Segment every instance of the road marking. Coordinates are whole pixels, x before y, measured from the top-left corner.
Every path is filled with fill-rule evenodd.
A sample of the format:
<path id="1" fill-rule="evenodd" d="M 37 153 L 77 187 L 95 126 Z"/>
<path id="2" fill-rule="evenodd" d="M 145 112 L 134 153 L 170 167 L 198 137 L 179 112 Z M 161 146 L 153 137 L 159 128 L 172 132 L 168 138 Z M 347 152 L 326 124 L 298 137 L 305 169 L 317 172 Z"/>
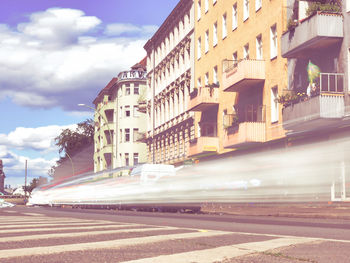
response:
<path id="1" fill-rule="evenodd" d="M 34 213 L 23 213 L 21 214 L 32 216 L 44 216 L 44 214 Z"/>
<path id="2" fill-rule="evenodd" d="M 47 239 L 54 238 L 75 237 L 89 236 L 96 235 L 108 234 L 123 233 L 139 232 L 156 231 L 162 231 L 179 229 L 180 228 L 170 227 L 165 227 L 163 228 L 152 228 L 124 229 L 115 230 L 93 231 L 82 232 L 72 233 L 62 233 L 46 234 L 42 234 L 27 236 L 2 237 L 0 237 L 0 243 L 5 242 L 12 242 L 23 241 L 32 240 Z"/>
<path id="3" fill-rule="evenodd" d="M 61 223 L 63 222 L 53 223 L 52 222 L 46 223 L 34 223 L 33 221 L 33 224 L 23 224 L 11 225 L 1 226 L 1 229 L 18 228 L 34 227 L 43 226 L 47 227 L 48 226 L 57 226 L 76 225 L 106 225 L 106 223 L 96 222 L 76 222 L 72 221 L 74 222 L 69 222 Z M 109 223 L 110 226 L 112 224 L 115 225 L 115 223 Z"/>
<path id="4" fill-rule="evenodd" d="M 25 256 L 43 255 L 47 255 L 55 253 L 78 251 L 90 250 L 95 249 L 114 249 L 123 247 L 139 245 L 172 240 L 183 239 L 197 238 L 201 238 L 231 234 L 231 232 L 214 231 L 210 231 L 205 233 L 196 231 L 198 232 L 178 234 L 172 234 L 152 236 L 124 239 L 85 243 L 73 244 L 69 244 L 54 246 L 27 248 L 12 249 L 4 250 L 0 251 L 0 258 L 9 258 Z"/>
<path id="5" fill-rule="evenodd" d="M 71 227 L 51 228 L 43 228 L 23 229 L 11 229 L 3 231 L 1 231 L 1 234 L 15 233 L 30 232 L 37 232 L 50 231 L 69 230 L 86 230 L 91 229 L 110 228 L 121 228 L 131 226 L 129 225 L 110 225 L 104 226 L 106 225 L 103 225 L 99 226 L 86 226 L 78 227 L 80 226 Z M 143 225 L 132 225 L 135 226 L 145 226 Z"/>
<path id="6" fill-rule="evenodd" d="M 155 257 L 129 261 L 123 263 L 149 263 L 153 262 L 162 263 L 166 263 L 170 262 L 175 263 L 183 263 L 185 258 L 187 262 L 206 263 L 219 262 L 229 259 L 253 253 L 262 252 L 273 249 L 286 246 L 311 242 L 317 239 L 307 238 L 278 238 L 270 240 L 258 242 L 253 242 L 238 244 L 229 246 L 225 246 L 209 249 L 199 250 L 169 255 L 163 255 Z"/>

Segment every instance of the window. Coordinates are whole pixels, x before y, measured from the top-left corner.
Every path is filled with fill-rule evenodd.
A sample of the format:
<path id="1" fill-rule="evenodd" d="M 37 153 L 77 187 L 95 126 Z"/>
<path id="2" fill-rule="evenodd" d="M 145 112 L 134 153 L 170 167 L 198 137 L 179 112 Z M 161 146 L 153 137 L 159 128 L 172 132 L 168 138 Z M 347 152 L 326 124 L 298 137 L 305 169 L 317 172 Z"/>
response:
<path id="1" fill-rule="evenodd" d="M 255 0 L 255 10 L 258 11 L 262 6 L 262 0 Z"/>
<path id="2" fill-rule="evenodd" d="M 198 88 L 201 87 L 201 80 L 200 76 L 197 80 L 197 86 Z"/>
<path id="3" fill-rule="evenodd" d="M 257 36 L 256 41 L 256 58 L 260 60 L 264 59 L 263 58 L 263 54 L 262 41 L 262 35 L 258 35 L 260 36 Z"/>
<path id="4" fill-rule="evenodd" d="M 197 20 L 200 20 L 201 16 L 201 0 L 198 0 L 197 3 Z"/>
<path id="5" fill-rule="evenodd" d="M 222 38 L 224 39 L 227 35 L 227 17 L 226 12 L 222 17 Z"/>
<path id="6" fill-rule="evenodd" d="M 137 165 L 139 161 L 139 157 L 138 153 L 134 153 L 133 156 L 133 165 Z"/>
<path id="7" fill-rule="evenodd" d="M 138 138 L 138 133 L 139 129 L 138 128 L 134 128 L 133 131 L 133 141 L 136 142 Z"/>
<path id="8" fill-rule="evenodd" d="M 276 24 L 270 28 L 270 58 L 272 59 L 276 57 L 277 55 L 277 31 Z"/>
<path id="9" fill-rule="evenodd" d="M 206 87 L 209 83 L 209 75 L 208 71 L 205 75 L 205 83 L 204 83 Z"/>
<path id="10" fill-rule="evenodd" d="M 125 153 L 125 166 L 129 166 L 129 153 Z"/>
<path id="11" fill-rule="evenodd" d="M 205 53 L 207 53 L 209 49 L 209 31 L 208 29 L 205 33 Z"/>
<path id="12" fill-rule="evenodd" d="M 119 142 L 122 142 L 122 137 L 123 139 L 122 134 L 122 129 L 120 129 L 119 133 L 120 131 L 120 135 L 119 139 L 120 137 Z"/>
<path id="13" fill-rule="evenodd" d="M 125 117 L 130 117 L 130 106 L 126 106 L 124 107 L 125 113 Z"/>
<path id="14" fill-rule="evenodd" d="M 200 59 L 201 57 L 201 39 L 199 36 L 197 43 L 197 59 Z"/>
<path id="15" fill-rule="evenodd" d="M 122 114 L 123 110 L 122 111 L 122 106 L 120 106 L 119 114 L 119 118 L 122 118 Z"/>
<path id="16" fill-rule="evenodd" d="M 237 51 L 233 53 L 232 57 L 233 61 L 237 61 L 238 59 Z"/>
<path id="17" fill-rule="evenodd" d="M 139 94 L 139 84 L 134 84 L 134 94 L 137 95 Z"/>
<path id="18" fill-rule="evenodd" d="M 208 11 L 209 5 L 209 0 L 204 0 L 205 2 L 205 13 L 209 12 Z"/>
<path id="19" fill-rule="evenodd" d="M 276 122 L 278 122 L 278 104 L 277 100 L 278 94 L 278 89 L 279 88 L 275 87 L 271 89 L 271 123 Z"/>
<path id="20" fill-rule="evenodd" d="M 125 95 L 130 95 L 130 84 L 126 84 L 125 87 Z"/>
<path id="21" fill-rule="evenodd" d="M 131 129 L 127 128 L 125 130 L 125 142 L 129 142 L 130 140 L 130 130 Z"/>
<path id="22" fill-rule="evenodd" d="M 217 67 L 216 65 L 213 69 L 213 83 L 216 84 L 218 83 L 217 74 Z"/>
<path id="23" fill-rule="evenodd" d="M 215 47 L 217 44 L 217 22 L 215 22 L 213 26 L 213 46 Z"/>
<path id="24" fill-rule="evenodd" d="M 140 115 L 138 110 L 138 106 L 136 104 L 133 108 L 133 116 L 135 117 L 139 117 Z"/>
<path id="25" fill-rule="evenodd" d="M 243 49 L 243 58 L 245 59 L 249 59 L 249 44 L 246 44 Z"/>
<path id="26" fill-rule="evenodd" d="M 244 0 L 243 15 L 243 21 L 246 21 L 249 17 L 249 0 Z"/>
<path id="27" fill-rule="evenodd" d="M 235 30 L 237 27 L 237 4 L 236 2 L 233 6 L 232 11 L 232 30 Z"/>

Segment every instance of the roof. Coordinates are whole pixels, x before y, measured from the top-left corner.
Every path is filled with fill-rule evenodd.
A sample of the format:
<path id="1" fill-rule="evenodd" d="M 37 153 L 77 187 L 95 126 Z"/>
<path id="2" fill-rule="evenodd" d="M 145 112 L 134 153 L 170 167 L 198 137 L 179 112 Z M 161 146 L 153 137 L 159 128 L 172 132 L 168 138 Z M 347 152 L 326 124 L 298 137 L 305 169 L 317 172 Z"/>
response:
<path id="1" fill-rule="evenodd" d="M 104 95 L 109 94 L 110 91 L 113 86 L 118 80 L 118 78 L 114 77 L 99 93 L 96 98 L 95 98 L 93 102 L 95 105 L 100 102 Z"/>
<path id="2" fill-rule="evenodd" d="M 136 69 L 142 68 L 146 70 L 147 62 L 147 56 L 145 56 L 141 61 L 137 63 L 133 66 L 130 68 L 135 70 Z"/>

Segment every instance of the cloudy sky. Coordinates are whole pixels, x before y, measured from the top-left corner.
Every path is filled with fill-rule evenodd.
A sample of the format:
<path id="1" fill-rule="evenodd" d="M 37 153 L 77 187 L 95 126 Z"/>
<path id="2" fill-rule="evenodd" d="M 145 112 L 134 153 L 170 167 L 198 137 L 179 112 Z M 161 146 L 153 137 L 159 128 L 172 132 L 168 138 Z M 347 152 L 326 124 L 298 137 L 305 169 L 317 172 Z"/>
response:
<path id="1" fill-rule="evenodd" d="M 64 129 L 92 117 L 92 113 L 77 106 L 78 102 L 90 105 L 98 93 L 119 71 L 126 70 L 145 56 L 143 45 L 153 34 L 176 5 L 178 0 L 41 0 L 1 0 L 0 8 L 0 157 L 4 162 L 6 178 L 5 184 L 16 186 L 24 183 L 24 164 L 27 159 L 29 179 L 40 176 L 47 176 L 47 171 L 59 157 L 53 139 Z"/>

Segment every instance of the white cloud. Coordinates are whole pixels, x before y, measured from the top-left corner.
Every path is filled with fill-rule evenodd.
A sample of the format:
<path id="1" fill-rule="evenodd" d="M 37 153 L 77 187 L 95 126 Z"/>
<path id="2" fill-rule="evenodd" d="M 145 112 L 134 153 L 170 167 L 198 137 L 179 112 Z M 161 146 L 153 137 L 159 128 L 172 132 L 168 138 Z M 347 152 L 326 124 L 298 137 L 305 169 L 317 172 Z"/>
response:
<path id="1" fill-rule="evenodd" d="M 115 23 L 113 24 L 109 24 L 106 28 L 104 33 L 109 36 L 118 36 L 126 33 L 127 34 L 136 34 L 148 36 L 154 33 L 155 33 L 159 26 L 151 25 L 137 26 L 132 24 L 122 23 Z"/>
<path id="2" fill-rule="evenodd" d="M 16 129 L 8 134 L 0 134 L 0 144 L 5 147 L 20 149 L 28 148 L 37 151 L 58 151 L 57 146 L 55 146 L 54 138 L 60 134 L 62 130 L 68 128 L 75 129 L 76 125 L 61 126 L 55 125 L 51 125 L 51 126 L 32 128 L 17 127 Z M 4 156 L 4 149 L 3 147 L 2 152 L 0 147 L 0 158 L 1 156 L 1 151 Z"/>
<path id="3" fill-rule="evenodd" d="M 37 107 L 60 107 L 68 111 L 80 110 L 75 106 L 79 103 L 91 103 L 100 90 L 115 76 L 121 71 L 125 70 L 142 59 L 146 55 L 143 46 L 152 33 L 156 30 L 156 26 L 136 26 L 128 24 L 115 29 L 116 24 L 104 26 L 97 17 L 86 16 L 81 10 L 52 8 L 45 11 L 32 14 L 29 18 L 29 22 L 19 24 L 16 30 L 10 28 L 6 25 L 0 23 L 0 98 L 7 96 L 11 98 L 14 102 L 22 106 Z M 117 30 L 130 33 L 126 36 L 116 37 Z M 101 37 L 97 37 L 97 32 L 110 32 L 110 35 L 105 34 Z M 112 35 L 113 27 L 115 31 Z"/>
<path id="4" fill-rule="evenodd" d="M 59 159 L 58 148 L 55 144 L 54 139 L 56 137 L 60 134 L 62 130 L 67 128 L 74 129 L 76 128 L 76 124 L 63 126 L 53 125 L 44 127 L 30 128 L 19 127 L 8 134 L 0 134 L 0 159 L 2 159 L 4 164 L 4 169 L 6 176 L 6 184 L 13 184 L 18 181 L 16 178 L 23 177 L 24 173 L 25 161 L 28 160 L 29 175 L 33 178 L 41 176 L 48 176 L 48 171 L 56 162 Z M 38 155 L 33 157 L 33 154 L 29 154 L 30 150 L 36 152 Z M 48 155 L 55 156 L 52 152 L 57 154 L 55 158 L 47 158 Z M 13 152 L 16 150 L 21 153 L 20 154 Z"/>

